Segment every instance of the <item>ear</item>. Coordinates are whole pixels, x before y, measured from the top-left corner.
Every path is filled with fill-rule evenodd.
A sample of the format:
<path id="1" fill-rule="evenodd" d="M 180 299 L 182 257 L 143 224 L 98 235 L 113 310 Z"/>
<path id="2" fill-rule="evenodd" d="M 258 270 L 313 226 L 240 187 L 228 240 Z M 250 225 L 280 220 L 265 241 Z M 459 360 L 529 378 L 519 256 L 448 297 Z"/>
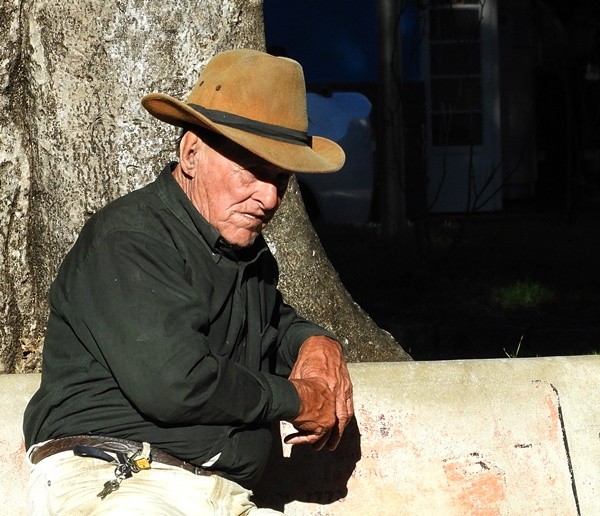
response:
<path id="1" fill-rule="evenodd" d="M 196 166 L 199 157 L 198 154 L 201 141 L 197 135 L 191 131 L 187 131 L 181 139 L 179 150 L 180 164 L 183 172 L 190 177 L 194 177 L 196 172 Z"/>

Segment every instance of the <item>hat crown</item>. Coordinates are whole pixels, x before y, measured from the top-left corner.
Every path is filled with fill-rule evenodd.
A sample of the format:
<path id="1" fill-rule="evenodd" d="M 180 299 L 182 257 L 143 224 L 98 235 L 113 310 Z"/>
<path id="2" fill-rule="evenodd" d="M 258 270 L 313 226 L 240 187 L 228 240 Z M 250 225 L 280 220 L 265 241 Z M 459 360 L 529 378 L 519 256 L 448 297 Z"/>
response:
<path id="1" fill-rule="evenodd" d="M 274 56 L 251 49 L 240 49 L 223 52 L 213 57 L 204 68 L 185 103 L 164 93 L 152 93 L 143 97 L 142 104 L 152 115 L 169 124 L 186 128 L 197 126 L 206 128 L 221 135 L 276 166 L 291 172 L 328 173 L 338 171 L 344 164 L 344 152 L 338 144 L 324 137 L 307 135 L 308 123 L 306 95 L 303 71 L 299 63 L 287 58 Z"/>
<path id="2" fill-rule="evenodd" d="M 305 82 L 302 68 L 297 62 L 287 58 L 274 56 L 253 50 L 242 49 L 223 52 L 214 57 L 206 66 L 200 75 L 187 100 L 188 104 L 195 104 L 207 109 L 222 111 L 265 123 L 305 132 L 308 128 Z"/>

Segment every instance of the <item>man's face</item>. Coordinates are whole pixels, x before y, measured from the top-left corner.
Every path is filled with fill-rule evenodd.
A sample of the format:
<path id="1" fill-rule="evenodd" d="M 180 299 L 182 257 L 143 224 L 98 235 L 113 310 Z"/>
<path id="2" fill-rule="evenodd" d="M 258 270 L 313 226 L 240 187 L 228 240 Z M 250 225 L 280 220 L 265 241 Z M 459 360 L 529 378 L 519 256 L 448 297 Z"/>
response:
<path id="1" fill-rule="evenodd" d="M 195 206 L 207 221 L 217 229 L 223 238 L 235 248 L 242 248 L 251 245 L 271 219 L 279 207 L 287 186 L 291 174 L 265 161 L 233 143 L 226 140 L 217 151 L 198 139 L 200 146 L 195 154 L 194 169 L 194 176 L 189 186 L 188 195 Z"/>

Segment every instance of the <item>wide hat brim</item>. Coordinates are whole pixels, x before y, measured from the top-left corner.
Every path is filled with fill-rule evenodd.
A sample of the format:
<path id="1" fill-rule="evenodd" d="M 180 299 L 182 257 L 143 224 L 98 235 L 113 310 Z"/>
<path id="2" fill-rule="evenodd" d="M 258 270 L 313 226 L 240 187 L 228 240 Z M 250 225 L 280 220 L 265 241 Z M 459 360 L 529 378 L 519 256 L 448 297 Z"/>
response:
<path id="1" fill-rule="evenodd" d="M 143 97 L 142 102 L 143 107 L 151 114 L 162 121 L 175 126 L 183 127 L 198 126 L 206 128 L 220 134 L 268 162 L 291 172 L 312 173 L 329 173 L 338 171 L 345 164 L 345 154 L 341 147 L 336 143 L 326 138 L 318 136 L 311 136 L 309 145 L 286 142 L 255 134 L 239 129 L 220 124 L 211 120 L 186 103 L 180 101 L 166 94 L 158 93 L 153 93 Z"/>

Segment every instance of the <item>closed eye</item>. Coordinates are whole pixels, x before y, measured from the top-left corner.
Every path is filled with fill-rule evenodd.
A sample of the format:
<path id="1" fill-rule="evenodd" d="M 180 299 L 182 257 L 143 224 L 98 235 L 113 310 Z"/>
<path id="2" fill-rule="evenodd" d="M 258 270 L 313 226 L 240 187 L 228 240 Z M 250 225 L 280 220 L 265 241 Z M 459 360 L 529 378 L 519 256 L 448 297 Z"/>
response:
<path id="1" fill-rule="evenodd" d="M 281 172 L 280 169 L 269 166 L 268 167 L 262 166 L 254 167 L 246 168 L 246 170 L 252 173 L 257 180 L 264 182 L 271 183 L 277 188 L 279 196 L 282 197 L 286 190 L 292 173 L 285 172 Z"/>

